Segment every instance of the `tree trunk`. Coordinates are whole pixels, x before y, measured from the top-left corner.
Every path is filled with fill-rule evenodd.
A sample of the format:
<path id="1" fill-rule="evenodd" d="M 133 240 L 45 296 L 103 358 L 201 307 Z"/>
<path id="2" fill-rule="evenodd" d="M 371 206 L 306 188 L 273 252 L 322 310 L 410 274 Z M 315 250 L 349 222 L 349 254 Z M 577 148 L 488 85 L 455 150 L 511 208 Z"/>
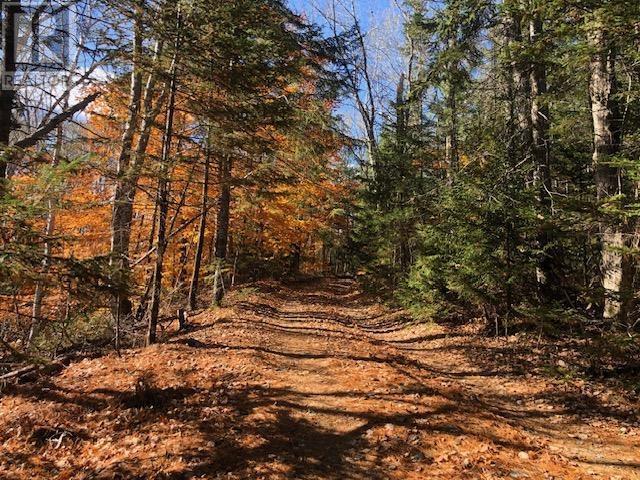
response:
<path id="1" fill-rule="evenodd" d="M 160 174 L 158 185 L 157 201 L 159 208 L 158 231 L 156 242 L 157 244 L 156 261 L 154 267 L 151 300 L 150 315 L 146 340 L 146 344 L 150 345 L 156 342 L 157 329 L 161 297 L 163 271 L 164 265 L 164 257 L 166 249 L 166 232 L 169 202 L 169 182 L 168 178 L 169 172 L 168 166 L 163 165 Z"/>
<path id="2" fill-rule="evenodd" d="M 291 250 L 290 265 L 289 272 L 292 277 L 299 275 L 300 271 L 302 251 L 302 247 L 298 243 L 291 245 Z"/>
<path id="3" fill-rule="evenodd" d="M 147 346 L 157 342 L 157 329 L 161 299 L 164 259 L 167 243 L 167 224 L 169 205 L 169 179 L 170 171 L 169 164 L 173 134 L 173 127 L 177 86 L 177 62 L 180 45 L 181 14 L 178 5 L 175 47 L 170 72 L 169 99 L 162 145 L 161 166 L 158 183 L 157 201 L 158 209 L 158 225 L 156 261 L 154 267 L 150 314 L 146 342 Z"/>
<path id="4" fill-rule="evenodd" d="M 208 201 L 208 188 L 210 160 L 210 130 L 207 135 L 207 142 L 204 169 L 204 176 L 202 190 L 201 215 L 199 229 L 197 245 L 194 259 L 194 263 L 189 294 L 189 310 L 193 311 L 196 309 L 200 272 L 204 247 L 207 221 Z"/>
<path id="5" fill-rule="evenodd" d="M 520 158 L 513 162 L 515 166 L 520 160 L 526 160 L 531 154 L 533 141 L 532 136 L 532 115 L 530 77 L 527 72 L 530 67 L 527 65 L 528 61 L 523 60 L 520 51 L 525 40 L 522 30 L 522 12 L 520 6 L 520 0 L 518 0 L 508 20 L 509 24 L 507 31 L 509 46 L 509 52 L 511 56 L 511 73 L 513 85 L 512 99 L 514 116 L 517 121 L 518 131 L 514 137 L 517 141 L 513 152 Z"/>
<path id="6" fill-rule="evenodd" d="M 459 163 L 457 131 L 457 90 L 456 77 L 458 66 L 457 64 L 448 64 L 447 71 L 448 78 L 445 90 L 445 98 L 447 113 L 447 123 L 445 137 L 445 161 L 447 169 L 447 180 L 451 184 L 455 175 L 459 168 Z M 455 38 L 448 39 L 448 49 L 454 49 L 457 47 Z"/>
<path id="7" fill-rule="evenodd" d="M 218 162 L 218 182 L 220 186 L 220 191 L 218 201 L 218 208 L 214 260 L 214 301 L 216 305 L 220 305 L 225 293 L 224 279 L 224 269 L 227 256 L 230 215 L 231 191 L 231 159 L 230 155 L 221 155 Z"/>
<path id="8" fill-rule="evenodd" d="M 447 98 L 448 120 L 447 130 L 445 138 L 445 161 L 447 168 L 447 176 L 449 183 L 452 183 L 454 177 L 459 168 L 459 163 L 457 139 L 457 118 L 456 89 L 453 82 L 449 82 L 447 89 Z"/>
<path id="9" fill-rule="evenodd" d="M 126 262 L 121 262 L 124 274 L 128 276 L 129 270 L 128 257 L 134 206 L 138 182 L 151 134 L 151 131 L 165 99 L 165 93 L 161 93 L 154 107 L 153 102 L 156 90 L 157 73 L 153 70 L 149 75 L 144 91 L 142 105 L 144 114 L 140 130 L 140 134 L 133 154 L 125 158 L 126 171 L 118 177 L 114 202 L 112 225 L 112 258 L 116 258 L 119 252 L 124 252 L 119 254 Z M 121 315 L 129 310 L 131 303 L 128 298 L 127 292 L 120 292 L 119 302 Z M 157 61 L 163 46 L 159 41 L 156 45 L 155 60 Z"/>
<path id="10" fill-rule="evenodd" d="M 142 102 L 144 114 L 140 128 L 140 134 L 135 148 L 125 160 L 127 168 L 123 175 L 119 175 L 114 201 L 113 224 L 118 226 L 113 228 L 112 238 L 115 238 L 115 232 L 118 232 L 118 241 L 111 244 L 118 245 L 117 249 L 125 249 L 124 255 L 128 258 L 133 213 L 137 186 L 151 134 L 152 128 L 166 98 L 164 91 L 159 97 L 155 105 L 153 103 L 157 78 L 157 72 L 151 72 L 146 83 Z M 112 246 L 112 254 L 116 253 Z M 128 261 L 125 268 L 128 268 Z"/>
<path id="11" fill-rule="evenodd" d="M 9 145 L 10 137 L 13 127 L 13 111 L 15 100 L 15 92 L 12 85 L 12 81 L 8 81 L 13 75 L 16 69 L 15 48 L 15 17 L 20 9 L 19 2 L 12 2 L 5 7 L 5 3 L 10 3 L 4 0 L 0 0 L 0 8 L 3 14 L 2 25 L 3 37 L 2 41 L 3 61 L 2 76 L 1 80 L 3 84 L 0 87 L 0 196 L 3 195 L 5 188 L 5 182 L 8 172 L 8 158 L 10 154 L 6 149 Z"/>
<path id="12" fill-rule="evenodd" d="M 537 189 L 538 216 L 542 218 L 542 229 L 537 233 L 536 245 L 537 249 L 540 253 L 536 270 L 536 278 L 539 292 L 541 299 L 549 299 L 551 295 L 558 287 L 553 277 L 553 255 L 548 250 L 548 246 L 551 241 L 547 225 L 552 214 L 551 179 L 550 162 L 549 115 L 549 109 L 544 98 L 547 93 L 546 64 L 536 54 L 536 59 L 531 64 L 529 81 L 531 104 L 531 148 L 534 165 L 534 183 Z M 534 50 L 542 55 L 543 49 L 537 45 L 543 32 L 543 22 L 538 12 L 532 14 L 529 24 L 530 43 L 534 46 Z"/>
<path id="13" fill-rule="evenodd" d="M 129 213 L 132 203 L 129 173 L 133 142 L 141 106 L 142 82 L 141 61 L 143 45 L 143 31 L 140 2 L 138 3 L 135 16 L 131 81 L 130 86 L 129 111 L 121 141 L 121 147 L 117 161 L 117 178 L 113 204 L 111 228 L 111 262 L 113 270 L 113 282 L 118 292 L 115 298 L 112 310 L 115 318 L 124 318 L 130 314 L 130 304 L 126 290 L 129 270 L 129 247 L 131 231 L 131 223 Z"/>
<path id="14" fill-rule="evenodd" d="M 411 102 L 410 104 L 405 97 L 405 75 L 401 74 L 398 84 L 396 94 L 396 142 L 401 152 L 406 154 L 407 134 L 407 128 L 412 120 Z M 400 268 L 403 274 L 408 273 L 411 263 L 409 243 L 410 239 L 410 225 L 407 225 L 407 220 L 402 217 L 397 225 L 398 239 L 399 260 Z M 405 187 L 398 192 L 398 205 L 402 206 L 407 201 Z M 408 168 L 404 165 L 403 168 Z"/>
<path id="15" fill-rule="evenodd" d="M 590 64 L 590 96 L 593 122 L 594 142 L 593 160 L 598 200 L 601 202 L 624 193 L 621 168 L 608 164 L 620 150 L 621 142 L 620 115 L 616 97 L 616 79 L 615 75 L 616 55 L 614 41 L 607 35 L 605 23 L 598 17 L 594 27 L 589 33 L 589 39 L 593 52 Z M 600 268 L 602 285 L 604 291 L 603 314 L 604 319 L 624 321 L 630 292 L 625 291 L 631 280 L 630 258 L 621 251 L 625 246 L 627 227 L 620 221 L 602 221 L 600 229 L 602 248 Z M 604 15 L 598 11 L 597 16 Z"/>
<path id="16" fill-rule="evenodd" d="M 42 274 L 47 275 L 51 264 L 52 238 L 55 229 L 56 205 L 56 199 L 51 196 L 47 200 L 47 212 L 46 223 L 44 233 L 44 244 L 42 266 Z M 27 347 L 30 346 L 33 340 L 37 334 L 42 321 L 42 303 L 44 298 L 45 286 L 43 281 L 38 281 L 36 285 L 34 296 L 32 311 L 31 325 L 27 342 Z M 53 168 L 58 166 L 62 157 L 63 139 L 63 126 L 58 126 L 55 149 L 53 153 L 51 164 Z"/>

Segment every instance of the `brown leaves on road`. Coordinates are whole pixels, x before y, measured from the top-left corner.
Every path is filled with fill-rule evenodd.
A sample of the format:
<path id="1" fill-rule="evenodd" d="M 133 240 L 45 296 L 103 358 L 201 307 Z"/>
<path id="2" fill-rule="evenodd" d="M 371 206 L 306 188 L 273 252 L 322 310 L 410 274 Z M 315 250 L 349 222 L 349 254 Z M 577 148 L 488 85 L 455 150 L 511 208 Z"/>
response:
<path id="1" fill-rule="evenodd" d="M 590 395 L 583 381 L 556 383 L 534 372 L 511 368 L 509 358 L 504 358 L 504 341 L 478 337 L 470 326 L 457 328 L 428 325 L 408 326 L 400 313 L 390 312 L 358 292 L 350 281 L 324 281 L 286 287 L 264 283 L 231 297 L 231 307 L 198 316 L 191 331 L 148 349 L 77 362 L 49 381 L 13 387 L 0 398 L 0 479 L 182 479 L 192 478 L 223 479 L 633 479 L 640 478 L 640 427 L 630 402 L 598 403 L 601 398 L 618 398 L 616 393 L 598 385 L 601 396 Z"/>

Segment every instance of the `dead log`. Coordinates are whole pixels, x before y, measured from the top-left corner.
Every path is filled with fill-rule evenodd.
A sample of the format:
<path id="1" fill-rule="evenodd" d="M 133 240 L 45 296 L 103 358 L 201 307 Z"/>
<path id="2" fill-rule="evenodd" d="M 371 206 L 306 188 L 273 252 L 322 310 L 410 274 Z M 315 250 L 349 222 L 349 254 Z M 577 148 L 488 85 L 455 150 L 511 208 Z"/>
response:
<path id="1" fill-rule="evenodd" d="M 18 381 L 24 377 L 32 373 L 45 374 L 51 374 L 61 370 L 67 365 L 69 361 L 75 358 L 76 354 L 68 354 L 56 358 L 52 361 L 45 364 L 35 364 L 29 365 L 0 376 L 0 384 L 4 383 L 8 383 L 12 381 Z"/>

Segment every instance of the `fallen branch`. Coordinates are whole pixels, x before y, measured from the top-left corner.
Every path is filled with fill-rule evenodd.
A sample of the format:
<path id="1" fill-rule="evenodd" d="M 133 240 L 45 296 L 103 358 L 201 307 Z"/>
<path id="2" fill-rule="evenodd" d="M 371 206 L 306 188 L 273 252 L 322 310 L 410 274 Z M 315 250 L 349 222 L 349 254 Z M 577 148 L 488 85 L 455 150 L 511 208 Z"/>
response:
<path id="1" fill-rule="evenodd" d="M 68 348 L 66 353 L 61 354 L 51 361 L 36 357 L 32 357 L 22 354 L 22 359 L 31 364 L 0 376 L 0 385 L 12 381 L 16 381 L 23 377 L 32 373 L 53 373 L 61 369 L 70 361 L 76 358 L 85 358 L 91 355 L 88 353 L 81 354 L 81 345 L 76 345 Z M 98 349 L 102 349 L 111 343 L 114 339 L 110 338 L 94 342 L 91 346 Z M 6 343 L 1 338 L 0 343 Z"/>
<path id="2" fill-rule="evenodd" d="M 18 380 L 26 375 L 37 372 L 40 373 L 52 373 L 59 369 L 63 368 L 66 362 L 74 358 L 75 354 L 68 354 L 57 358 L 53 361 L 45 364 L 39 364 L 29 365 L 0 376 L 0 384 Z"/>

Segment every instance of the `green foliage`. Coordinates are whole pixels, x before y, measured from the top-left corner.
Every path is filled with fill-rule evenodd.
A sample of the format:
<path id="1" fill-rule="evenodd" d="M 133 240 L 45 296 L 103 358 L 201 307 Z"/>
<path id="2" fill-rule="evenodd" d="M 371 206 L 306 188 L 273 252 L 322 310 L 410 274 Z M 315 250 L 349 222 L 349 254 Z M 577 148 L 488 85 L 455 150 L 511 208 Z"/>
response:
<path id="1" fill-rule="evenodd" d="M 433 205 L 433 213 L 420 230 L 420 247 L 417 259 L 404 286 L 402 297 L 414 303 L 432 304 L 438 313 L 447 313 L 453 305 L 469 307 L 477 309 L 487 308 L 505 314 L 515 307 L 517 298 L 523 298 L 521 294 L 531 288 L 530 281 L 534 253 L 521 242 L 532 226 L 532 218 L 528 200 L 530 195 L 527 191 L 515 192 L 510 183 L 518 181 L 517 175 L 512 175 L 505 181 L 501 181 L 505 174 L 505 165 L 494 159 L 481 166 L 470 167 L 458 175 L 452 186 L 442 185 L 437 198 Z"/>
<path id="2" fill-rule="evenodd" d="M 579 7 L 562 2 L 479 2 L 471 0 L 447 0 L 428 10 L 421 2 L 406 2 L 415 11 L 405 28 L 420 54 L 418 83 L 421 93 L 431 96 L 420 122 L 403 131 L 402 111 L 411 110 L 411 100 L 420 97 L 413 92 L 396 102 L 396 119 L 387 121 L 374 157 L 377 168 L 375 179 L 366 182 L 355 230 L 362 262 L 374 286 L 384 285 L 404 305 L 423 316 L 439 316 L 472 311 L 491 319 L 517 317 L 551 333 L 575 331 L 601 314 L 603 293 L 599 260 L 602 249 L 599 233 L 607 226 L 624 225 L 627 237 L 632 237 L 640 210 L 636 191 L 639 178 L 640 72 L 638 68 L 637 27 L 631 26 L 638 7 L 622 0 L 595 2 Z M 606 164 L 620 173 L 621 194 L 597 199 L 593 160 L 593 132 L 589 88 L 589 66 L 595 54 L 589 43 L 589 31 L 597 13 L 610 29 L 617 53 L 617 88 L 611 99 L 620 105 L 621 152 L 607 159 Z M 544 192 L 532 154 L 533 144 L 522 135 L 528 120 L 520 115 L 532 116 L 531 90 L 519 91 L 515 76 L 518 66 L 544 66 L 547 88 L 535 100 L 548 110 L 549 130 L 547 144 L 551 182 Z M 446 165 L 445 135 L 454 136 L 460 166 L 457 172 Z M 550 291 L 542 292 L 538 278 L 540 265 L 546 265 Z M 617 252 L 627 257 L 638 257 L 637 246 L 628 243 Z M 529 38 L 530 21 L 541 18 L 540 36 Z M 397 259 L 404 243 L 410 247 L 409 267 Z M 530 89 L 529 67 L 522 82 Z"/>
<path id="3" fill-rule="evenodd" d="M 79 304 L 69 305 L 68 315 L 57 321 L 50 321 L 45 323 L 34 339 L 31 346 L 33 350 L 54 356 L 63 350 L 109 339 L 113 330 L 113 317 L 110 311 L 103 309 L 97 309 L 87 312 Z"/>

